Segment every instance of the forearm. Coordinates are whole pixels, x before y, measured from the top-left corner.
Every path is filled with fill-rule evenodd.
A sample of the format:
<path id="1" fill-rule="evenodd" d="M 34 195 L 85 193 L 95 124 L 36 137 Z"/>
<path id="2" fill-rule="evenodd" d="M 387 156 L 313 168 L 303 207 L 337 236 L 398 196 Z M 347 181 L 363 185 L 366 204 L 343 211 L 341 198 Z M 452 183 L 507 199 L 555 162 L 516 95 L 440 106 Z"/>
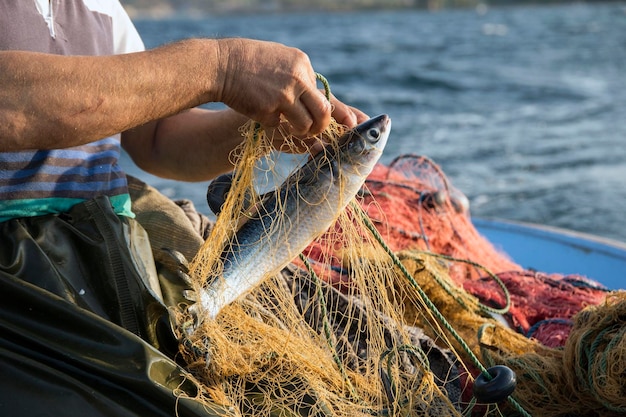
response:
<path id="1" fill-rule="evenodd" d="M 233 170 L 231 152 L 244 140 L 239 128 L 249 120 L 244 116 L 232 110 L 213 111 L 195 108 L 162 120 L 155 122 L 124 132 L 122 136 L 122 145 L 137 165 L 144 170 L 156 176 L 185 181 L 202 181 L 211 179 L 225 172 Z"/>
<path id="2" fill-rule="evenodd" d="M 221 80 L 216 79 L 219 49 L 210 39 L 181 42 L 141 53 L 101 57 L 79 56 L 62 56 L 16 51 L 0 51 L 0 151 L 27 149 L 46 149 L 72 146 L 93 141 L 178 112 L 184 109 L 218 99 Z"/>
<path id="3" fill-rule="evenodd" d="M 64 56 L 18 51 L 0 51 L 0 152 L 29 149 L 49 149 L 74 146 L 123 132 L 123 144 L 140 167 L 159 176 L 193 181 L 208 179 L 230 169 L 229 153 L 242 141 L 238 128 L 249 119 L 259 122 L 266 128 L 286 127 L 293 135 L 306 138 L 322 132 L 330 123 L 332 114 L 338 122 L 350 126 L 367 116 L 335 100 L 331 104 L 317 88 L 315 75 L 307 55 L 300 50 L 271 42 L 240 39 L 200 39 L 183 41 L 141 53 L 97 57 L 85 56 Z M 231 109 L 211 115 L 194 107 L 209 102 L 222 102 Z M 301 151 L 306 150 L 310 144 L 305 139 Z"/>

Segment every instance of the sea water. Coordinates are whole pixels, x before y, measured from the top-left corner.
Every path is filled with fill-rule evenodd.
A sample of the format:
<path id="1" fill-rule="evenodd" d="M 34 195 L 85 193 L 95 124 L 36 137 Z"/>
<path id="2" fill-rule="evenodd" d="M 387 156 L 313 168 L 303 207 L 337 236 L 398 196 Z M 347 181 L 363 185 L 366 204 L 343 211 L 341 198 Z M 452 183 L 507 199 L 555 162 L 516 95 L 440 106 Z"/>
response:
<path id="1" fill-rule="evenodd" d="M 276 41 L 303 49 L 309 55 L 316 71 L 327 77 L 334 95 L 372 115 L 387 113 L 393 120 L 392 133 L 382 161 L 387 163 L 403 153 L 427 155 L 440 165 L 455 186 L 468 196 L 472 215 L 538 223 L 591 233 L 626 242 L 626 3 L 607 3 L 467 9 L 432 12 L 415 10 L 320 13 L 288 13 L 134 20 L 148 48 L 188 37 L 246 37 Z M 190 198 L 201 212 L 210 214 L 205 198 L 207 183 L 184 183 L 163 180 L 140 172 L 124 157 L 124 168 L 155 186 L 171 198 Z"/>

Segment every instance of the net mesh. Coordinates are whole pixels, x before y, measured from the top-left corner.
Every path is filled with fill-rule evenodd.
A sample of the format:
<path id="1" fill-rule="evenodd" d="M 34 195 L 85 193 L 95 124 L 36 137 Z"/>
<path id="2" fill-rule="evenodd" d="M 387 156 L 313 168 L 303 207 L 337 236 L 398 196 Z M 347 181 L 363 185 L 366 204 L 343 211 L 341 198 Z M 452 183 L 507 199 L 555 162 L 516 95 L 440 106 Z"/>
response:
<path id="1" fill-rule="evenodd" d="M 604 303 L 608 291 L 582 277 L 547 275 L 524 270 L 482 237 L 472 225 L 465 197 L 451 185 L 437 165 L 427 158 L 407 154 L 387 166 L 377 165 L 352 203 L 338 213 L 334 225 L 317 237 L 286 269 L 269 271 L 265 280 L 240 299 L 225 307 L 215 319 L 205 319 L 193 333 L 184 327 L 194 318 L 183 312 L 179 313 L 181 352 L 188 367 L 205 388 L 201 394 L 208 401 L 231 406 L 235 416 L 294 416 L 415 415 L 438 416 L 481 415 L 519 415 L 568 416 L 612 415 L 624 409 L 624 372 L 612 362 L 623 363 L 622 340 L 606 340 L 607 335 L 624 338 L 615 321 L 626 315 L 611 312 L 610 330 L 600 331 L 594 342 L 580 326 L 597 326 L 589 314 L 605 314 L 584 307 L 597 304 L 613 310 L 625 304 L 622 294 L 611 293 L 611 302 Z M 267 158 L 272 140 L 253 126 L 246 127 L 244 145 L 235 153 L 235 180 L 209 238 L 193 261 L 190 274 L 197 294 L 207 279 L 220 276 L 223 249 L 258 202 L 254 177 L 260 161 Z M 471 393 L 474 379 L 490 364 L 506 364 L 518 373 L 518 386 L 513 399 L 496 404 L 477 404 Z M 586 395 L 591 386 L 609 391 L 606 396 Z M 336 137 L 342 129 L 335 124 L 327 136 Z M 605 377 L 597 377 L 595 366 L 598 360 Z M 274 224 L 272 228 L 291 228 L 291 224 Z M 266 161 L 261 164 L 270 172 L 273 163 Z M 276 255 L 267 246 L 266 259 Z M 592 355 L 602 350 L 601 361 Z M 575 392 L 565 392 L 565 387 L 577 388 Z"/>

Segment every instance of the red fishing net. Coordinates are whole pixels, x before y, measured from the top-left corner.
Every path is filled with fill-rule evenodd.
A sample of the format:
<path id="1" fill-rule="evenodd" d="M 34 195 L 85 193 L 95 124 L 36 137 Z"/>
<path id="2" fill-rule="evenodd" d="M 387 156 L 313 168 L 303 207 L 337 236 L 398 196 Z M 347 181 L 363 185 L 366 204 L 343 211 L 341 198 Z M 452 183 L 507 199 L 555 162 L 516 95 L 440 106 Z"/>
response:
<path id="1" fill-rule="evenodd" d="M 511 295 L 511 307 L 505 317 L 510 326 L 526 336 L 535 338 L 546 346 L 555 347 L 563 346 L 570 331 L 572 316 L 586 306 L 598 304 L 605 299 L 607 292 L 602 286 L 581 276 L 550 274 L 525 270 L 496 248 L 473 227 L 466 197 L 452 186 L 440 168 L 429 158 L 412 155 L 405 155 L 396 159 L 388 166 L 379 164 L 368 178 L 358 202 L 371 219 L 388 246 L 395 252 L 405 250 L 421 250 L 471 262 L 449 262 L 449 275 L 454 282 L 489 306 L 499 307 L 505 305 L 505 295 L 492 277 L 486 273 L 485 269 L 496 275 L 505 285 Z M 321 275 L 339 286 L 347 280 L 345 272 L 338 259 L 321 259 L 322 249 L 335 240 L 340 231 L 334 229 L 330 234 L 313 243 L 305 253 L 316 264 Z M 326 271 L 320 270 L 321 263 L 329 267 Z"/>

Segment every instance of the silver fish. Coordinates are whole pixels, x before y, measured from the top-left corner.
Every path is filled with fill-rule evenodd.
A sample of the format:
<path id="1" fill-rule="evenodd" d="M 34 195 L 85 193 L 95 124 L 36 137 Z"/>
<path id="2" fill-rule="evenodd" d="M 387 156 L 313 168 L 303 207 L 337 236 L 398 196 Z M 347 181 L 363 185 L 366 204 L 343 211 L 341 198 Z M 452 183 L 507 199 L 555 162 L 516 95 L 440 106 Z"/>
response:
<path id="1" fill-rule="evenodd" d="M 357 126 L 342 136 L 336 146 L 329 145 L 286 179 L 278 189 L 264 195 L 253 216 L 241 226 L 232 242 L 222 251 L 223 274 L 204 285 L 200 294 L 200 311 L 195 311 L 197 316 L 215 318 L 223 308 L 261 283 L 264 278 L 279 272 L 306 248 L 308 244 L 327 230 L 357 193 L 381 156 L 389 135 L 391 122 L 387 115 L 381 115 Z"/>

